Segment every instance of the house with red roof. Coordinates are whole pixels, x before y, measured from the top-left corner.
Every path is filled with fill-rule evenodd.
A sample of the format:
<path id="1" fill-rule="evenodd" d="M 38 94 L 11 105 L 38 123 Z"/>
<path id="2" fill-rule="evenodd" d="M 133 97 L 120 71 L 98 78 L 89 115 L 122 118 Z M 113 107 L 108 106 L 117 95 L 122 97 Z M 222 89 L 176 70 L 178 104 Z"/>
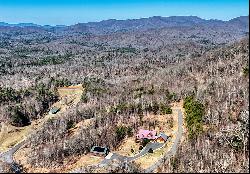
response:
<path id="1" fill-rule="evenodd" d="M 136 139 L 140 140 L 145 139 L 154 140 L 155 139 L 157 134 L 155 130 L 151 131 L 152 130 L 148 130 L 140 129 L 137 135 L 136 134 Z"/>

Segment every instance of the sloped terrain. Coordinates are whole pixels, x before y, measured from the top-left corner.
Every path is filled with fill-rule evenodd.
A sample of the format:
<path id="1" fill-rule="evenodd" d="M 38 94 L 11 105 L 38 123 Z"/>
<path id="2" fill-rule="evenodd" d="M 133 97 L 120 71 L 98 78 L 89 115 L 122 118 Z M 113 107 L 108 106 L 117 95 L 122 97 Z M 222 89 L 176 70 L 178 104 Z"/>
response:
<path id="1" fill-rule="evenodd" d="M 204 20 L 194 17 L 181 18 L 175 17 L 165 19 L 160 17 L 130 21 L 108 21 L 58 28 L 45 28 L 40 26 L 24 27 L 0 26 L 0 118 L 2 131 L 0 135 L 1 150 L 6 150 L 18 142 L 31 131 L 24 146 L 17 153 L 17 161 L 25 156 L 25 171 L 59 171 L 63 168 L 71 170 L 78 160 L 84 159 L 93 145 L 106 146 L 113 151 L 118 151 L 124 141 L 133 138 L 140 127 L 157 128 L 157 120 L 150 116 L 159 115 L 163 116 L 170 111 L 170 104 L 183 101 L 184 124 L 184 135 L 175 157 L 168 159 L 158 167 L 156 171 L 173 172 L 247 172 L 249 162 L 248 149 L 249 85 L 249 65 L 248 16 L 234 19 L 228 21 Z M 141 172 L 140 166 L 134 163 L 128 164 L 127 169 L 125 163 L 115 162 L 109 165 L 106 171 L 121 172 Z M 47 115 L 48 109 L 54 106 L 62 108 L 57 115 Z M 74 84 L 82 84 L 75 88 L 69 87 Z M 40 129 L 29 129 L 38 125 Z M 138 30 L 134 30 L 139 25 L 143 26 Z M 130 23 L 127 29 L 123 27 Z M 147 28 L 149 22 L 153 24 Z"/>
<path id="2" fill-rule="evenodd" d="M 186 139 L 179 149 L 177 155 L 166 163 L 163 169 L 166 172 L 182 172 L 186 171 L 195 172 L 245 172 L 249 170 L 248 165 L 249 165 L 248 146 L 249 142 L 248 139 L 249 133 L 248 129 L 249 111 L 249 76 L 248 72 L 249 62 L 248 58 L 249 54 L 249 42 L 247 38 L 238 43 L 232 45 L 228 47 L 209 52 L 203 57 L 199 61 L 193 60 L 183 63 L 182 70 L 185 74 L 191 74 L 196 81 L 196 94 L 198 98 L 206 104 L 206 114 L 203 119 L 203 123 L 206 127 L 201 135 L 195 139 Z"/>
<path id="3" fill-rule="evenodd" d="M 34 130 L 39 129 L 42 125 L 48 118 L 52 118 L 52 116 L 51 115 L 47 115 L 42 118 L 43 119 L 34 120 L 30 125 L 23 127 L 17 127 L 7 124 L 6 125 L 3 121 L 1 124 L 2 124 L 0 134 L 0 150 L 3 152 L 7 150 L 16 144 L 17 144 L 27 138 Z M 60 100 L 52 105 L 52 107 L 56 106 L 56 107 L 60 108 L 60 110 L 58 114 L 61 114 L 67 110 L 67 107 L 76 105 L 80 100 L 83 89 L 81 85 L 77 85 L 79 86 L 73 86 L 75 90 L 68 89 L 67 87 L 65 88 L 61 88 L 57 91 L 59 91 Z M 62 102 L 66 99 L 72 101 L 68 103 L 66 103 Z M 69 90 L 70 92 L 66 91 Z"/>

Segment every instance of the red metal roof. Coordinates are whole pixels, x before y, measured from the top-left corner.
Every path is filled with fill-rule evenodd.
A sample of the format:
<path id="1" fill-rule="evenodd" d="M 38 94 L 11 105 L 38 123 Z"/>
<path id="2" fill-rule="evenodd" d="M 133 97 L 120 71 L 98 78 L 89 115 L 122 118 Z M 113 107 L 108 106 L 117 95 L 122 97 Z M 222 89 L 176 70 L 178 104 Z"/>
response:
<path id="1" fill-rule="evenodd" d="M 140 129 L 137 135 L 137 138 L 143 139 L 144 138 L 151 139 L 155 139 L 156 137 L 156 131 L 153 131 Z"/>

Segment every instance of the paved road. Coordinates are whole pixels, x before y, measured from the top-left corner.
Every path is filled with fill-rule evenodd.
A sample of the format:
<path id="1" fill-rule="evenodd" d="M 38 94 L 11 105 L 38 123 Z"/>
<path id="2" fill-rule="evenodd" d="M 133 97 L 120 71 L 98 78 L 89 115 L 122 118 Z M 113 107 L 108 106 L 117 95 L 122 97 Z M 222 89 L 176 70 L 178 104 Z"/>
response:
<path id="1" fill-rule="evenodd" d="M 177 109 L 178 113 L 178 129 L 176 135 L 175 141 L 173 145 L 170 150 L 166 153 L 162 159 L 161 159 L 156 163 L 152 166 L 145 170 L 149 172 L 152 171 L 159 166 L 162 162 L 162 160 L 166 159 L 174 155 L 177 149 L 183 133 L 183 127 L 182 129 L 183 121 L 183 117 L 182 113 L 180 109 Z M 141 152 L 133 157 L 128 157 L 120 155 L 115 153 L 112 155 L 110 159 L 105 159 L 100 163 L 104 165 L 109 163 L 111 160 L 116 159 L 123 162 L 125 161 L 129 162 L 141 157 L 148 153 L 148 151 L 151 147 L 153 150 L 153 151 L 160 148 L 164 146 L 164 143 L 153 142 L 149 142 L 141 151 Z"/>
<path id="2" fill-rule="evenodd" d="M 147 154 L 149 149 L 152 148 L 153 151 L 164 146 L 165 143 L 151 142 L 150 141 L 140 152 L 140 153 L 132 157 L 124 156 L 120 155 L 116 153 L 113 153 L 111 157 L 108 159 L 106 158 L 99 163 L 100 164 L 91 165 L 91 167 L 96 168 L 103 167 L 109 165 L 112 160 L 117 160 L 123 162 L 130 162 Z M 80 173 L 82 172 L 81 169 L 75 169 L 70 172 L 71 173 Z"/>
<path id="3" fill-rule="evenodd" d="M 106 158 L 100 163 L 102 166 L 110 164 L 109 163 L 109 162 L 115 159 L 123 162 L 125 161 L 129 162 L 141 157 L 148 153 L 148 152 L 151 147 L 153 151 L 164 146 L 165 143 L 151 142 L 149 143 L 136 155 L 132 157 L 123 156 L 116 153 L 112 153 L 114 154 L 109 158 L 111 159 L 106 159 Z"/>
<path id="4" fill-rule="evenodd" d="M 21 146 L 25 144 L 25 140 L 23 140 L 23 141 L 19 143 L 12 148 L 6 152 L 1 153 L 0 156 L 0 160 L 7 163 L 11 163 L 15 162 L 13 160 L 13 155 Z"/>
<path id="5" fill-rule="evenodd" d="M 177 148 L 179 143 L 182 136 L 183 130 L 182 126 L 183 122 L 183 117 L 182 112 L 178 109 L 177 108 L 178 114 L 178 128 L 175 141 L 173 145 L 169 151 L 165 154 L 163 158 L 162 158 L 156 163 L 144 171 L 147 173 L 153 172 L 155 169 L 163 163 L 163 161 L 169 158 L 176 153 Z M 151 148 L 154 150 L 155 150 L 164 146 L 164 143 L 157 143 L 149 142 L 141 151 L 141 152 L 133 157 L 128 157 L 124 156 L 114 153 L 111 157 L 110 159 L 106 159 L 106 158 L 100 163 L 96 165 L 93 165 L 93 167 L 101 167 L 109 164 L 111 160 L 115 159 L 123 162 L 125 161 L 129 162 L 134 160 L 147 154 L 149 149 Z M 21 146 L 25 144 L 25 140 L 24 140 L 6 152 L 0 154 L 0 160 L 9 163 L 13 163 L 13 155 Z M 71 172 L 81 172 L 80 168 L 75 170 Z"/>
<path id="6" fill-rule="evenodd" d="M 183 126 L 182 128 L 183 122 L 183 117 L 182 113 L 180 109 L 177 109 L 178 113 L 178 130 L 177 132 L 175 141 L 173 145 L 169 151 L 165 154 L 163 158 L 162 158 L 157 162 L 156 163 L 145 170 L 145 173 L 151 173 L 158 167 L 163 164 L 164 161 L 168 159 L 176 153 L 178 146 L 179 143 L 181 139 L 183 132 Z"/>
<path id="7" fill-rule="evenodd" d="M 162 147 L 166 144 L 165 143 L 151 142 L 147 144 L 141 151 L 141 152 L 133 157 L 128 157 L 126 158 L 128 162 L 131 161 L 132 161 L 143 156 L 147 154 L 150 148 L 152 148 L 153 151 Z"/>
<path id="8" fill-rule="evenodd" d="M 182 113 L 180 109 L 176 109 L 178 113 L 178 129 L 177 131 L 175 140 L 173 145 L 169 151 L 160 159 L 154 164 L 148 168 L 143 172 L 147 173 L 151 173 L 158 167 L 163 164 L 164 160 L 166 160 L 168 159 L 176 153 L 178 146 L 178 145 L 180 142 L 183 132 L 183 126 L 182 128 L 183 122 L 183 117 Z M 91 166 L 93 167 L 102 167 L 106 165 L 109 165 L 110 162 L 115 159 L 124 162 L 130 162 L 148 153 L 148 151 L 151 147 L 154 151 L 155 150 L 164 146 L 164 143 L 156 143 L 150 142 L 152 143 L 148 143 L 141 151 L 141 152 L 133 157 L 128 157 L 120 155 L 116 153 L 112 153 L 114 154 L 108 159 L 105 158 L 103 161 L 98 164 L 94 165 Z M 81 169 L 75 169 L 76 170 L 70 172 L 74 173 L 81 173 Z"/>

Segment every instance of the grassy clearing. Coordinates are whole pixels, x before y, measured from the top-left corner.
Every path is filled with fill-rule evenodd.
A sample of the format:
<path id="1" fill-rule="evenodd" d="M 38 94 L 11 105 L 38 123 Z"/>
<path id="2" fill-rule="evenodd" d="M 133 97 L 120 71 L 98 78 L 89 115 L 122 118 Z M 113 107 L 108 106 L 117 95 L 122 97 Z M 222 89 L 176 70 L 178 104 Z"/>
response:
<path id="1" fill-rule="evenodd" d="M 143 117 L 143 121 L 146 122 L 155 122 L 157 123 L 155 127 L 151 127 L 150 129 L 153 129 L 157 131 L 158 132 L 163 132 L 168 135 L 171 135 L 172 137 L 173 142 L 175 138 L 175 133 L 178 129 L 178 112 L 174 110 L 173 110 L 172 114 L 160 115 L 156 115 L 150 114 Z M 135 143 L 135 138 L 133 137 L 129 137 L 131 138 L 126 138 L 121 145 L 115 152 L 116 153 L 127 156 L 132 156 L 139 152 L 139 143 Z M 182 108 L 183 102 L 183 101 L 180 101 L 180 102 L 172 104 L 172 109 L 178 109 L 185 110 Z M 151 160 L 159 158 L 158 152 L 157 154 L 154 153 L 150 155 L 153 159 Z M 145 166 L 148 160 L 150 163 L 150 159 L 149 157 L 147 161 L 144 157 L 142 159 L 142 165 Z M 146 126 L 140 128 L 146 129 L 149 129 L 149 127 L 144 127 Z M 131 152 L 131 149 L 135 150 L 134 151 L 134 153 Z M 144 165 L 143 160 L 145 160 L 146 161 Z M 162 148 L 166 150 L 168 149 L 164 148 Z"/>
<path id="2" fill-rule="evenodd" d="M 69 165 L 65 165 L 66 167 L 59 172 L 68 172 L 72 170 L 73 169 L 74 169 L 87 166 L 90 165 L 92 165 L 100 163 L 104 158 L 102 157 L 93 156 L 88 154 L 89 155 L 86 155 L 82 156 L 79 160 L 71 165 L 67 166 Z"/>
<path id="3" fill-rule="evenodd" d="M 147 168 L 161 158 L 161 156 L 165 154 L 171 147 L 173 143 L 175 140 L 175 135 L 178 129 L 178 112 L 174 109 L 179 109 L 183 112 L 184 110 L 182 106 L 183 106 L 183 101 L 181 101 L 177 103 L 172 103 L 172 107 L 173 111 L 172 114 L 160 115 L 156 115 L 150 114 L 143 117 L 143 121 L 146 122 L 156 122 L 155 127 L 151 127 L 150 129 L 154 129 L 158 132 L 163 132 L 167 134 L 172 136 L 172 141 L 167 143 L 167 145 L 161 149 L 155 151 L 154 153 L 146 155 L 134 161 L 138 164 L 143 168 Z M 129 137 L 131 138 L 126 138 L 118 149 L 118 150 L 114 152 L 116 153 L 127 156 L 133 156 L 134 154 L 139 152 L 139 143 L 135 143 L 135 141 L 134 137 Z M 149 129 L 149 127 L 141 127 L 144 129 Z M 134 153 L 131 152 L 132 147 L 134 149 Z"/>
<path id="4" fill-rule="evenodd" d="M 103 157 L 99 157 L 90 155 L 89 154 L 85 155 L 83 155 L 80 157 L 74 157 L 65 159 L 61 167 L 57 168 L 50 169 L 48 168 L 33 167 L 29 165 L 27 165 L 27 157 L 25 156 L 26 152 L 27 152 L 31 153 L 30 149 L 26 148 L 23 148 L 23 151 L 19 151 L 15 154 L 14 158 L 19 160 L 22 165 L 24 166 L 24 170 L 28 173 L 67 173 L 74 169 L 84 167 L 86 166 L 100 163 L 103 159 Z"/>
<path id="5" fill-rule="evenodd" d="M 54 103 L 52 107 L 59 107 L 60 111 L 56 114 L 52 115 L 47 115 L 43 118 L 38 120 L 33 121 L 30 125 L 23 127 L 18 127 L 18 128 L 11 125 L 2 123 L 0 134 L 0 152 L 5 151 L 6 151 L 10 148 L 16 144 L 21 141 L 33 131 L 38 128 L 41 127 L 44 122 L 48 119 L 53 117 L 58 116 L 65 111 L 66 111 L 69 106 L 76 105 L 80 100 L 84 89 L 83 89 L 82 85 L 75 85 L 77 86 L 72 86 L 60 88 L 59 87 L 58 92 L 60 97 L 60 101 Z"/>
<path id="6" fill-rule="evenodd" d="M 161 129 L 160 129 L 156 127 L 156 130 L 160 130 L 168 135 L 170 135 L 172 136 L 171 141 L 167 143 L 164 147 L 155 151 L 151 154 L 148 154 L 136 160 L 135 159 L 135 163 L 139 165 L 142 169 L 145 169 L 151 166 L 155 163 L 167 153 L 171 148 L 176 138 L 176 134 L 178 130 L 178 112 L 174 109 L 179 109 L 184 113 L 183 105 L 183 101 L 180 101 L 180 102 L 172 104 L 173 113 L 170 115 L 156 116 L 153 118 L 158 120 L 160 124 L 159 125 L 163 128 Z M 170 129 L 169 124 L 168 120 L 170 117 L 171 116 L 172 116 L 173 120 L 173 127 L 172 125 Z M 145 118 L 148 119 L 150 118 Z"/>
<path id="7" fill-rule="evenodd" d="M 79 157 L 66 158 L 61 167 L 52 169 L 46 168 L 35 167 L 28 164 L 27 162 L 28 158 L 26 154 L 28 153 L 32 153 L 31 149 L 29 148 L 22 148 L 22 150 L 17 151 L 14 155 L 14 159 L 23 165 L 24 169 L 27 173 L 52 173 L 50 172 L 57 173 L 66 173 L 72 170 L 73 169 L 82 167 L 94 164 L 97 164 L 103 160 L 103 157 L 99 157 L 90 155 L 89 154 L 85 155 L 82 155 L 79 159 Z"/>
<path id="8" fill-rule="evenodd" d="M 136 160 L 135 159 L 135 163 L 139 165 L 142 169 L 145 169 L 151 166 L 153 166 L 151 165 L 155 163 L 162 157 L 163 157 L 166 152 L 169 151 L 173 143 L 172 141 L 170 142 L 169 142 L 162 148 L 155 151 L 151 154 L 148 154 Z"/>
<path id="9" fill-rule="evenodd" d="M 137 153 L 139 150 L 139 143 L 135 143 L 135 138 L 133 137 L 129 137 L 131 138 L 126 138 L 121 145 L 117 150 L 117 151 L 114 152 L 117 153 L 121 155 L 128 156 L 134 156 L 136 152 Z M 134 151 L 134 153 L 131 152 L 131 149 L 135 150 Z"/>
<path id="10" fill-rule="evenodd" d="M 36 125 L 37 124 L 33 123 L 31 125 L 23 127 L 18 128 L 11 125 L 2 123 L 2 128 L 0 134 L 0 153 L 2 150 L 2 152 L 6 151 L 10 148 L 14 146 L 16 144 L 20 142 L 33 130 Z"/>

